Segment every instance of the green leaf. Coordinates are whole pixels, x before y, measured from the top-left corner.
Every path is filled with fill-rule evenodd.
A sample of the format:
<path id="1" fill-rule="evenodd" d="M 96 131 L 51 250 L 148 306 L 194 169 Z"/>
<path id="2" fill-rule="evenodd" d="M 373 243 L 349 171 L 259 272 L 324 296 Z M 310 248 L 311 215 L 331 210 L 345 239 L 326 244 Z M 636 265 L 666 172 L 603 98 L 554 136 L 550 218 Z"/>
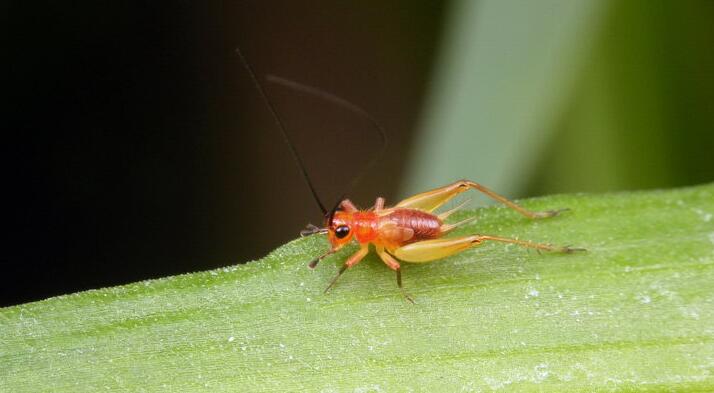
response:
<path id="1" fill-rule="evenodd" d="M 480 219 L 454 235 L 478 232 L 588 248 L 589 252 L 574 254 L 537 253 L 514 246 L 489 244 L 434 263 L 404 266 L 405 285 L 418 304 L 407 303 L 396 288 L 394 274 L 372 255 L 345 274 L 330 294 L 321 293 L 350 249 L 325 261 L 313 272 L 305 264 L 326 249 L 325 239 L 316 236 L 292 241 L 259 261 L 243 265 L 63 296 L 0 310 L 0 392 L 197 391 L 477 391 L 497 389 L 579 391 L 610 390 L 714 390 L 714 184 L 685 189 L 600 195 L 562 195 L 523 201 L 531 209 L 572 208 L 560 217 L 531 222 L 502 207 L 463 212 L 455 221 L 475 214 Z"/>

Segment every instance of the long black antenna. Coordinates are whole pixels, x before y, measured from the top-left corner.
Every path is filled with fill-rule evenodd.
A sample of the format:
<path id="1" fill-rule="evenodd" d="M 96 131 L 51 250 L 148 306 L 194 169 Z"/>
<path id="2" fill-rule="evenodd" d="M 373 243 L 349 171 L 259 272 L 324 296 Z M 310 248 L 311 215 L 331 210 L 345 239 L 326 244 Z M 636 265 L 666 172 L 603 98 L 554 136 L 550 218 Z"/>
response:
<path id="1" fill-rule="evenodd" d="M 386 149 L 387 145 L 387 136 L 386 132 L 379 122 L 368 112 L 362 108 L 346 100 L 335 95 L 314 87 L 309 86 L 277 76 L 268 74 L 265 79 L 269 82 L 274 83 L 306 94 L 313 95 L 349 110 L 369 120 L 380 135 L 382 144 L 380 151 L 376 154 L 372 156 L 372 158 L 353 179 L 346 190 L 338 200 L 333 208 L 329 211 L 328 224 L 331 220 L 331 217 L 346 194 L 350 192 L 363 176 L 381 157 Z"/>
<path id="2" fill-rule="evenodd" d="M 272 103 L 267 95 L 249 63 L 238 47 L 236 51 L 244 66 L 248 72 L 262 99 L 272 114 L 277 126 L 280 130 L 282 135 L 301 171 L 303 178 L 308 186 L 316 202 L 324 215 L 328 215 L 328 211 L 320 199 L 312 182 L 306 170 L 306 168 L 301 158 L 298 154 L 291 139 L 288 134 L 284 125 Z"/>

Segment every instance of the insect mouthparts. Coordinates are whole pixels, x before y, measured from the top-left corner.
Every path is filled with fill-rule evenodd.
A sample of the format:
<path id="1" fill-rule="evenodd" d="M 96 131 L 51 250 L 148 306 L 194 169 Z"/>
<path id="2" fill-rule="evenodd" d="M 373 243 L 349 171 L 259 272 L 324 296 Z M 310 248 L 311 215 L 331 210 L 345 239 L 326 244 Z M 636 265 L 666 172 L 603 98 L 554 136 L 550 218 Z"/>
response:
<path id="1" fill-rule="evenodd" d="M 326 228 L 321 228 L 316 226 L 312 224 L 308 224 L 305 229 L 304 229 L 300 231 L 300 236 L 302 237 L 309 236 L 315 234 L 323 234 L 327 233 L 328 229 Z"/>

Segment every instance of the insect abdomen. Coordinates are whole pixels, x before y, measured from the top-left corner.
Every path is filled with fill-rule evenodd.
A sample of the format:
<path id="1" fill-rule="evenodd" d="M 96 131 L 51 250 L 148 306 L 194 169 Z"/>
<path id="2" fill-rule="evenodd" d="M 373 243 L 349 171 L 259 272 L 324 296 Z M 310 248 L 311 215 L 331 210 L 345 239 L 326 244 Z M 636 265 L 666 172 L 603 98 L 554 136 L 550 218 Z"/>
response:
<path id="1" fill-rule="evenodd" d="M 437 216 L 420 210 L 412 209 L 395 209 L 387 218 L 393 222 L 399 227 L 413 229 L 413 236 L 404 243 L 410 243 L 418 241 L 438 238 L 441 234 L 441 229 L 442 222 Z"/>

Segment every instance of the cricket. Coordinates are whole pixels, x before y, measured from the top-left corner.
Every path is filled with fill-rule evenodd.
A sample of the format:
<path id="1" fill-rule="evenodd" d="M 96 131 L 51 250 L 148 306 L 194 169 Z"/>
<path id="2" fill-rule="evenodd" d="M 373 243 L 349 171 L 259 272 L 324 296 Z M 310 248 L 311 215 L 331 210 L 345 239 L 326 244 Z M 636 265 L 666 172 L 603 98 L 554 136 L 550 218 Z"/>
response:
<path id="1" fill-rule="evenodd" d="M 349 199 L 341 197 L 333 209 L 327 210 L 320 199 L 303 163 L 292 142 L 283 123 L 252 68 L 238 48 L 236 51 L 260 95 L 271 113 L 301 171 L 303 177 L 324 216 L 324 227 L 318 227 L 310 224 L 301 232 L 301 236 L 326 235 L 331 247 L 327 251 L 309 262 L 308 267 L 314 269 L 320 261 L 353 242 L 359 244 L 359 249 L 347 259 L 323 292 L 327 294 L 344 272 L 356 265 L 370 252 L 370 244 L 384 264 L 396 273 L 397 286 L 407 301 L 414 303 L 412 298 L 403 288 L 400 262 L 415 263 L 427 263 L 442 259 L 488 242 L 508 243 L 531 249 L 564 253 L 571 253 L 585 249 L 554 245 L 484 234 L 475 234 L 458 237 L 443 237 L 453 230 L 475 220 L 475 217 L 451 224 L 445 223 L 446 218 L 463 207 L 465 202 L 445 212 L 435 213 L 437 209 L 465 191 L 475 190 L 504 205 L 529 219 L 541 219 L 557 216 L 568 209 L 541 211 L 531 211 L 478 183 L 468 180 L 459 180 L 448 185 L 415 195 L 403 200 L 392 207 L 385 207 L 385 198 L 377 197 L 373 207 L 359 210 Z M 319 97 L 361 115 L 370 120 L 382 138 L 382 153 L 386 145 L 386 133 L 379 123 L 365 110 L 341 98 L 315 88 L 269 74 L 266 81 L 307 94 Z M 378 155 L 374 156 L 361 173 L 374 164 Z M 354 186 L 361 175 L 357 175 L 350 187 Z"/>

